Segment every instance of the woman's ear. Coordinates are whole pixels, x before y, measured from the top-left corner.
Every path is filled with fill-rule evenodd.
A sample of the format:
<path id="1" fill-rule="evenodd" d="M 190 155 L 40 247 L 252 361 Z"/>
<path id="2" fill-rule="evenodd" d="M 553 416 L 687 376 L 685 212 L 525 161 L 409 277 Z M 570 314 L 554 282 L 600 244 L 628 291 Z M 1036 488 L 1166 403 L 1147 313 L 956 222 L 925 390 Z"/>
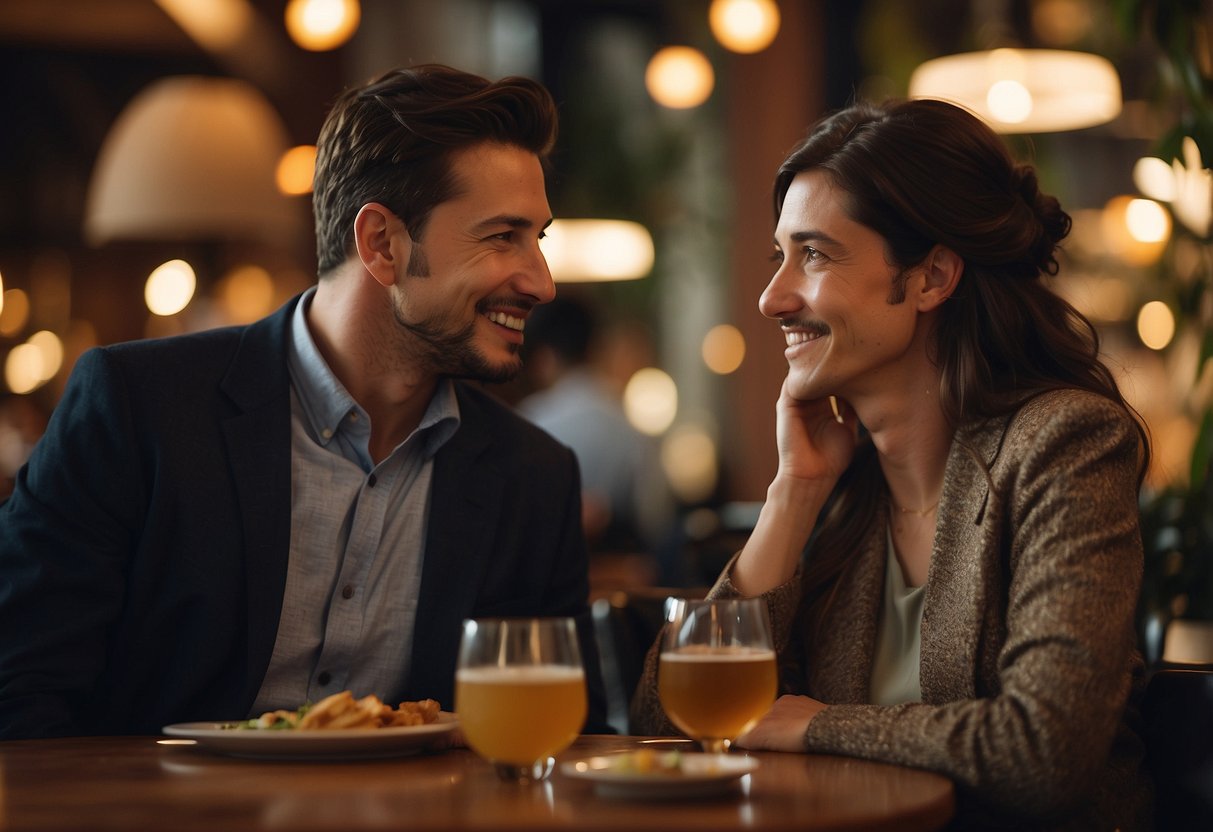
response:
<path id="1" fill-rule="evenodd" d="M 952 295 L 964 271 L 964 261 L 957 253 L 945 246 L 937 243 L 923 260 L 924 278 L 918 297 L 918 311 L 929 311 L 936 308 Z"/>
<path id="2" fill-rule="evenodd" d="M 406 262 L 409 255 L 408 249 L 412 243 L 404 229 L 404 225 L 391 210 L 379 203 L 371 202 L 361 207 L 354 221 L 354 238 L 356 250 L 364 268 L 377 282 L 386 288 L 394 285 L 396 281 L 396 266 L 398 262 Z M 401 245 L 405 247 L 402 254 Z"/>

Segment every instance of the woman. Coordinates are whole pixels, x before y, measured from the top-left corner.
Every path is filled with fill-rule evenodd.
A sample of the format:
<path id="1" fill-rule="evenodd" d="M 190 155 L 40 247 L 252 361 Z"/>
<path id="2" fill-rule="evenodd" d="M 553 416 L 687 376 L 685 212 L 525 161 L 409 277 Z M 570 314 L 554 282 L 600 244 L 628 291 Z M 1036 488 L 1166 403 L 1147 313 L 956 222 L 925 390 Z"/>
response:
<path id="1" fill-rule="evenodd" d="M 851 107 L 821 122 L 782 164 L 775 182 L 775 273 L 758 304 L 785 332 L 789 370 L 777 404 L 778 468 L 754 532 L 711 591 L 713 597 L 763 596 L 770 607 L 785 694 L 737 746 L 851 755 L 940 771 L 957 783 L 960 823 L 1109 829 L 1149 827 L 1150 785 L 1140 772 L 1142 745 L 1129 724 L 1143 676 L 1132 623 L 1143 561 L 1136 498 L 1149 457 L 1147 435 L 1098 357 L 1098 338 L 1090 323 L 1043 284 L 1042 276 L 1057 273 L 1056 248 L 1071 226 L 1056 199 L 1040 193 L 1032 167 L 1015 164 L 997 136 L 968 112 L 941 101 L 916 101 Z M 657 701 L 655 649 L 632 706 L 634 731 L 672 733 Z"/>

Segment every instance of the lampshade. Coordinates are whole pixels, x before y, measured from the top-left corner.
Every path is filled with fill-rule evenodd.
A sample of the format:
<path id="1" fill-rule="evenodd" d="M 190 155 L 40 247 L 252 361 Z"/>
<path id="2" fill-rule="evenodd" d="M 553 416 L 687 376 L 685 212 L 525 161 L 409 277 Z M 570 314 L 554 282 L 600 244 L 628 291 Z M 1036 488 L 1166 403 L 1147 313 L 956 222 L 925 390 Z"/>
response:
<path id="1" fill-rule="evenodd" d="M 997 131 L 1003 133 L 1048 132 L 1085 128 L 1108 122 L 1119 114 L 1122 104 L 1119 78 L 1110 61 L 1093 54 L 1062 50 L 1001 48 L 990 51 L 957 54 L 926 61 L 913 72 L 909 86 L 909 97 L 940 99 L 960 104 L 985 120 Z"/>
<path id="2" fill-rule="evenodd" d="M 116 239 L 169 239 L 192 240 L 258 238 L 272 239 L 298 233 L 301 207 L 275 189 L 275 167 L 288 145 L 286 130 L 272 107 L 255 88 L 236 79 L 186 76 L 162 79 L 141 92 L 119 116 L 103 144 L 92 176 L 85 211 L 85 234 L 94 244 Z"/>
<path id="3" fill-rule="evenodd" d="M 639 223 L 621 220 L 581 219 L 559 219 L 550 224 L 543 245 L 543 251 L 555 282 L 596 282 L 630 280 L 644 277 L 652 270 L 655 254 L 653 242 L 647 229 Z"/>

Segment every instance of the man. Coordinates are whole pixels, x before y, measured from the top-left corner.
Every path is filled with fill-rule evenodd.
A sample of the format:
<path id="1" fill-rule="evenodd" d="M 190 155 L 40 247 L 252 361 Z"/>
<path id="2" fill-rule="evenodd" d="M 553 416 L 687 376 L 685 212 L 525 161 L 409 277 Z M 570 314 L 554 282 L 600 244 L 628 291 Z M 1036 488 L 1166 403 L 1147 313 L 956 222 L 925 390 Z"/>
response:
<path id="1" fill-rule="evenodd" d="M 555 141 L 556 115 L 550 95 L 534 81 L 514 77 L 495 82 L 430 64 L 393 72 L 340 96 L 320 133 L 314 193 L 320 281 L 272 316 L 250 326 L 93 350 L 80 359 L 50 425 L 0 515 L 0 738 L 88 733 L 156 732 L 169 722 L 242 718 L 274 708 L 291 708 L 346 689 L 395 701 L 433 697 L 450 710 L 461 621 L 471 616 L 577 616 L 590 691 L 589 731 L 603 724 L 601 684 L 587 608 L 587 579 L 576 462 L 568 451 L 460 377 L 499 382 L 516 374 L 527 315 L 555 292 L 538 243 L 550 218 L 541 163 Z"/>
<path id="2" fill-rule="evenodd" d="M 528 325 L 525 349 L 527 368 L 541 387 L 518 403 L 518 411 L 575 451 L 582 477 L 582 523 L 592 552 L 643 553 L 650 556 L 662 586 L 679 586 L 685 581 L 675 547 L 676 504 L 661 466 L 657 445 L 629 423 L 622 406 L 621 396 L 602 365 L 604 337 L 589 301 L 563 294 L 556 301 L 537 310 Z"/>

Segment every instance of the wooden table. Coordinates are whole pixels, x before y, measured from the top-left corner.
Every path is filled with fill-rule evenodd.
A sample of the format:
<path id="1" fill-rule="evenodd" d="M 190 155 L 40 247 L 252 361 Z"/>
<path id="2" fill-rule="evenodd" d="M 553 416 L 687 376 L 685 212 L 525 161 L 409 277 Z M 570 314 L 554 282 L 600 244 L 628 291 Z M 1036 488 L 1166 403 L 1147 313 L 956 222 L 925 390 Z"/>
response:
<path id="1" fill-rule="evenodd" d="M 592 784 L 557 773 L 546 783 L 519 786 L 498 781 L 490 766 L 465 749 L 380 760 L 325 762 L 251 760 L 214 755 L 194 748 L 164 745 L 155 737 L 106 737 L 0 742 L 0 831 L 15 832 L 30 830 L 236 830 L 610 830 L 614 832 L 744 830 L 938 829 L 953 815 L 953 787 L 949 780 L 932 773 L 840 757 L 755 752 L 760 766 L 730 793 L 712 797 L 642 801 L 598 796 Z M 561 761 L 641 747 L 642 737 L 584 736 L 557 759 Z"/>

